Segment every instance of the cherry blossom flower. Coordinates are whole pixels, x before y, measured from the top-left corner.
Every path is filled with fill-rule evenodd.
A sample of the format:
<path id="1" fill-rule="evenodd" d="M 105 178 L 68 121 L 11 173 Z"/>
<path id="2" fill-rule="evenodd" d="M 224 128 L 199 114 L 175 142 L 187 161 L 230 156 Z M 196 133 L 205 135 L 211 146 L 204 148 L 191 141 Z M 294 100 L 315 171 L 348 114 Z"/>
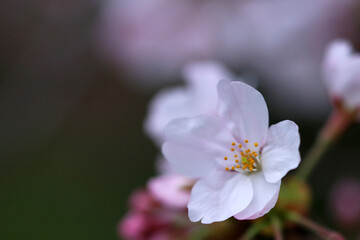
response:
<path id="1" fill-rule="evenodd" d="M 246 84 L 239 82 L 231 82 L 224 80 L 218 83 L 219 104 L 217 116 L 203 115 L 191 118 L 176 119 L 165 128 L 166 140 L 162 147 L 163 154 L 176 170 L 190 177 L 198 179 L 191 191 L 191 196 L 188 206 L 190 220 L 195 222 L 201 220 L 202 224 L 223 221 L 233 216 L 238 219 L 254 219 L 262 216 L 274 207 L 278 197 L 281 181 L 288 171 L 297 167 L 300 161 L 299 147 L 300 139 L 297 126 L 294 122 L 286 120 L 274 125 L 269 128 L 268 111 L 264 98 L 258 91 Z"/>
<path id="2" fill-rule="evenodd" d="M 171 120 L 182 117 L 191 117 L 200 114 L 215 114 L 218 98 L 216 87 L 218 82 L 222 79 L 226 79 L 235 80 L 235 76 L 221 64 L 213 61 L 205 61 L 203 62 L 193 62 L 188 64 L 184 69 L 183 74 L 187 84 L 187 87 L 177 87 L 163 90 L 157 94 L 151 103 L 149 109 L 149 113 L 144 125 L 145 130 L 150 137 L 156 142 L 160 144 L 163 142 L 164 138 L 163 129 Z"/>
<path id="3" fill-rule="evenodd" d="M 356 53 L 353 53 L 353 49 L 350 43 L 344 40 L 334 40 L 328 47 L 325 56 L 323 68 L 323 76 L 331 98 L 335 103 L 339 103 L 349 111 L 360 110 L 360 54 Z M 360 118 L 360 111 L 359 113 L 359 120 Z"/>

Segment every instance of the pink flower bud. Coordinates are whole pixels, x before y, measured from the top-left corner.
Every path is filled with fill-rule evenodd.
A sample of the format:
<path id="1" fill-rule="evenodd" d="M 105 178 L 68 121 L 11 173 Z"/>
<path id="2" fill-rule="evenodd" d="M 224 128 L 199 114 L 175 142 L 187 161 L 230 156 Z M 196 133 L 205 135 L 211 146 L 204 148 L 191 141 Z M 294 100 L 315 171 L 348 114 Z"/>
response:
<path id="1" fill-rule="evenodd" d="M 136 212 L 131 212 L 122 219 L 118 226 L 118 235 L 123 237 L 127 239 L 135 239 L 133 240 L 141 239 L 145 233 L 147 229 L 148 221 L 146 215 L 142 213 Z"/>
<path id="2" fill-rule="evenodd" d="M 360 225 L 360 182 L 357 180 L 346 179 L 348 180 L 342 180 L 335 185 L 332 190 L 330 196 L 330 208 L 331 212 L 338 223 L 344 227 L 349 228 L 354 228 Z"/>
<path id="3" fill-rule="evenodd" d="M 132 194 L 129 201 L 131 209 L 138 211 L 148 211 L 152 209 L 156 203 L 149 193 L 144 189 L 139 189 L 132 193 Z"/>

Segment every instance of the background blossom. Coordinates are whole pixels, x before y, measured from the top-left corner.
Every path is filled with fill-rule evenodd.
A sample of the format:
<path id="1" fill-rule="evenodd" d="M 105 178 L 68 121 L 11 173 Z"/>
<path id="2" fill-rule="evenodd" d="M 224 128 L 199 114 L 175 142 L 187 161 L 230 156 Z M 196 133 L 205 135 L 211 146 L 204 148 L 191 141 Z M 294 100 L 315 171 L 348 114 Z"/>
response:
<path id="1" fill-rule="evenodd" d="M 330 95 L 334 103 L 340 102 L 347 110 L 352 111 L 360 109 L 360 56 L 358 53 L 354 53 L 351 44 L 345 40 L 337 40 L 328 45 L 324 61 L 323 72 L 324 80 Z M 360 112 L 359 114 L 359 120 L 360 118 Z"/>
<path id="2" fill-rule="evenodd" d="M 99 24 L 100 37 L 98 43 L 103 54 L 113 61 L 116 66 L 124 66 L 124 71 L 133 75 L 131 82 L 139 87 L 156 86 L 162 82 L 176 79 L 185 63 L 192 60 L 216 59 L 239 71 L 251 69 L 261 75 L 261 84 L 265 94 L 271 96 L 273 109 L 280 114 L 284 108 L 292 118 L 303 119 L 322 119 L 329 108 L 326 98 L 326 93 L 321 81 L 321 62 L 325 46 L 334 38 L 343 37 L 359 39 L 358 35 L 353 32 L 359 21 L 352 13 L 358 5 L 357 0 L 299 1 L 270 0 L 265 2 L 260 0 L 234 0 L 220 1 L 216 0 L 176 2 L 163 0 L 149 0 L 145 3 L 131 0 L 109 1 L 103 12 L 102 18 Z M 289 102 L 288 99 L 297 99 Z"/>
<path id="3" fill-rule="evenodd" d="M 220 63 L 207 61 L 208 62 L 194 62 L 190 63 L 184 68 L 183 75 L 186 83 L 186 87 L 178 87 L 166 89 L 163 90 L 156 95 L 150 104 L 148 112 L 148 116 L 144 123 L 145 130 L 154 141 L 161 144 L 164 139 L 164 135 L 163 131 L 165 127 L 171 120 L 182 117 L 189 117 L 201 114 L 215 114 L 218 100 L 218 95 L 216 89 L 217 83 L 222 79 L 235 80 L 236 78 L 229 70 Z"/>

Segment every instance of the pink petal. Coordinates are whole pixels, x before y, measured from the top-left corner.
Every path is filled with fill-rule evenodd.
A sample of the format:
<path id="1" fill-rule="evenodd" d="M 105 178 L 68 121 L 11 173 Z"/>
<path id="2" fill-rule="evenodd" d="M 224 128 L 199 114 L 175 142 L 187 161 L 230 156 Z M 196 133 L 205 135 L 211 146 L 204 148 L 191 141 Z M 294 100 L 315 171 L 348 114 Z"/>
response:
<path id="1" fill-rule="evenodd" d="M 166 127 L 165 132 L 167 140 L 162 147 L 162 151 L 165 157 L 173 166 L 176 172 L 195 178 L 205 176 L 212 170 L 221 166 L 219 162 L 223 162 L 224 153 L 228 152 L 229 144 L 234 141 L 229 130 L 219 119 L 207 116 L 200 116 L 192 118 L 174 120 Z"/>
<path id="2" fill-rule="evenodd" d="M 248 207 L 239 213 L 235 215 L 235 219 L 236 218 L 240 220 L 249 219 L 254 219 L 262 216 L 273 208 L 277 200 L 280 188 L 281 181 L 276 182 L 272 183 L 267 182 L 262 172 L 261 172 L 248 175 L 251 180 L 253 188 L 253 198 Z"/>
<path id="3" fill-rule="evenodd" d="M 254 88 L 246 84 L 239 82 L 234 82 L 230 83 L 226 81 L 220 81 L 218 85 L 219 99 L 219 107 L 218 112 L 221 117 L 228 122 L 229 126 L 233 129 L 233 133 L 236 139 L 242 142 L 246 139 L 253 143 L 262 143 L 266 137 L 268 126 L 268 110 L 263 96 Z"/>
<path id="4" fill-rule="evenodd" d="M 119 236 L 123 236 L 127 239 L 141 239 L 146 231 L 149 223 L 149 219 L 147 217 L 144 213 L 132 212 L 129 213 L 129 214 L 124 217 L 121 221 L 118 226 L 118 232 Z"/>
<path id="5" fill-rule="evenodd" d="M 148 184 L 148 188 L 153 197 L 166 206 L 172 208 L 183 208 L 185 209 L 190 198 L 190 190 L 185 189 L 193 184 L 193 180 L 187 178 L 180 175 L 172 174 L 167 175 L 159 176 L 150 180 Z"/>
<path id="6" fill-rule="evenodd" d="M 274 183 L 278 181 L 287 174 L 287 172 L 295 168 L 299 165 L 300 161 L 299 144 L 300 146 L 300 136 L 298 130 L 298 126 L 292 121 L 287 120 L 278 123 L 270 127 L 268 135 L 267 142 L 264 147 L 260 156 L 262 164 L 262 170 L 264 174 L 267 181 L 271 183 Z"/>
<path id="7" fill-rule="evenodd" d="M 223 221 L 237 214 L 248 206 L 253 197 L 253 191 L 251 182 L 249 178 L 243 174 L 237 173 L 222 172 L 218 171 L 217 173 L 208 176 L 207 178 L 199 180 L 193 187 L 190 200 L 188 204 L 189 216 L 190 220 L 194 222 L 201 220 L 202 223 L 207 224 L 215 222 Z"/>
<path id="8" fill-rule="evenodd" d="M 130 208 L 138 212 L 146 212 L 150 210 L 154 207 L 155 203 L 155 201 L 149 192 L 144 189 L 137 189 L 132 193 L 130 198 L 129 201 Z"/>

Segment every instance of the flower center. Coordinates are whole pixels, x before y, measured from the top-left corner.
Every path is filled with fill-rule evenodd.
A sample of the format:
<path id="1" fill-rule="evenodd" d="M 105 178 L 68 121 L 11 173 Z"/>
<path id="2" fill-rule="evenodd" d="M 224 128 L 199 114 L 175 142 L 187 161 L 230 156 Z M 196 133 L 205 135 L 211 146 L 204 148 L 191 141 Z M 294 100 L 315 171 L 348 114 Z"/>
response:
<path id="1" fill-rule="evenodd" d="M 260 167 L 259 150 L 257 149 L 259 145 L 258 143 L 254 143 L 252 148 L 252 145 L 250 145 L 248 140 L 243 141 L 245 142 L 244 146 L 241 144 L 233 142 L 230 149 L 231 151 L 231 155 L 223 157 L 225 161 L 229 161 L 230 166 L 225 168 L 226 171 L 249 172 L 253 172 L 258 171 Z"/>

